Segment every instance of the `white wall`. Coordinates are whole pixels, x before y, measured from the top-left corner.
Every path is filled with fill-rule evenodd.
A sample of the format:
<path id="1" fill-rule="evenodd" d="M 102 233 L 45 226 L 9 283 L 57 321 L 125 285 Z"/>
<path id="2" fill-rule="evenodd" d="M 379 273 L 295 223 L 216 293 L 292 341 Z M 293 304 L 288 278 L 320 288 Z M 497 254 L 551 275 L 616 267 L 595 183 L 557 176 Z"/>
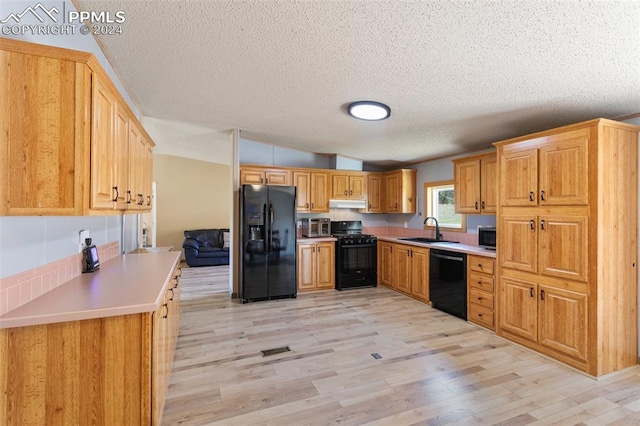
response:
<path id="1" fill-rule="evenodd" d="M 20 217 L 6 216 L 0 218 L 0 279 L 79 253 L 79 230 L 89 230 L 94 244 L 100 245 L 121 239 L 121 228 L 122 216 L 44 217 L 40 216 L 30 217 Z M 131 215 L 127 220 L 134 219 Z"/>

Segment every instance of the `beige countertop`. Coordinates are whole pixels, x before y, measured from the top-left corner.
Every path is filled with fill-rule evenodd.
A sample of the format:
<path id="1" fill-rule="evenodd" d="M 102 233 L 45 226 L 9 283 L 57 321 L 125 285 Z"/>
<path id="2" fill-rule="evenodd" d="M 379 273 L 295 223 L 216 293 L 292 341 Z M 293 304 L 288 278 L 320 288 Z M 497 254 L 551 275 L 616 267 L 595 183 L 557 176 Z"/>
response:
<path id="1" fill-rule="evenodd" d="M 334 242 L 338 240 L 334 237 L 298 237 L 297 240 L 297 244 L 310 244 L 324 242 Z"/>
<path id="2" fill-rule="evenodd" d="M 489 257 L 496 258 L 496 251 L 477 246 L 458 243 L 423 243 L 401 240 L 408 237 L 378 236 L 378 240 L 387 241 L 415 246 L 446 250 Z"/>
<path id="3" fill-rule="evenodd" d="M 180 251 L 144 253 L 122 255 L 103 263 L 98 271 L 81 275 L 0 317 L 0 329 L 43 324 L 90 319 L 155 311 L 162 300 L 171 280 L 173 271 L 180 261 Z"/>

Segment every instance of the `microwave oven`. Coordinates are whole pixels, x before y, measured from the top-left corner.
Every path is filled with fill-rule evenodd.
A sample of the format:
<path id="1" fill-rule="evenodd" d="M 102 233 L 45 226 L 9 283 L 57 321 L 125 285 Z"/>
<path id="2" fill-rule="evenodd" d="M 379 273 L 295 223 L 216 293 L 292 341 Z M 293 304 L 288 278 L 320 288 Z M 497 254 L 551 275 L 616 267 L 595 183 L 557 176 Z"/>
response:
<path id="1" fill-rule="evenodd" d="M 486 248 L 496 250 L 496 227 L 478 227 L 478 245 Z"/>
<path id="2" fill-rule="evenodd" d="M 330 218 L 306 218 L 302 220 L 302 235 L 305 237 L 329 237 L 331 234 Z"/>

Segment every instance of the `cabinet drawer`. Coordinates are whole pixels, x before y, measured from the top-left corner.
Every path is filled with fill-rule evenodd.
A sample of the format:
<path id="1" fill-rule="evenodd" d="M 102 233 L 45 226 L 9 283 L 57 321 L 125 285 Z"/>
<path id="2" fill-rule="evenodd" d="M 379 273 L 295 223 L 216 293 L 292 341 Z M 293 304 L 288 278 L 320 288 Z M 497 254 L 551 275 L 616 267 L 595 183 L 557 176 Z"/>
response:
<path id="1" fill-rule="evenodd" d="M 474 256 L 470 255 L 468 259 L 468 263 L 471 271 L 475 271 L 492 275 L 494 274 L 494 259 L 486 257 L 478 256 Z"/>
<path id="2" fill-rule="evenodd" d="M 494 312 L 491 310 L 481 306 L 473 304 L 469 304 L 469 311 L 468 320 L 491 329 L 494 330 Z"/>
<path id="3" fill-rule="evenodd" d="M 494 278 L 488 275 L 471 272 L 469 275 L 468 280 L 470 288 L 475 288 L 480 289 L 487 292 L 492 293 L 494 292 Z"/>
<path id="4" fill-rule="evenodd" d="M 474 304 L 481 305 L 489 309 L 493 310 L 494 306 L 494 298 L 492 293 L 488 293 L 484 291 L 475 288 L 471 288 L 469 292 L 469 303 Z"/>

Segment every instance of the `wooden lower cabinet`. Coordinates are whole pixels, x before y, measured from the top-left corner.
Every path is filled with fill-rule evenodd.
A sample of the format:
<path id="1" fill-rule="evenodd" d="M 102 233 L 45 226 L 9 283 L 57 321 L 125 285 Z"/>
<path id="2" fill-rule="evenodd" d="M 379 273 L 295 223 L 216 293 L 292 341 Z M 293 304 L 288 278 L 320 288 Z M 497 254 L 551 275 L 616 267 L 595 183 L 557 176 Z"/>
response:
<path id="1" fill-rule="evenodd" d="M 495 308 L 494 285 L 494 274 L 495 262 L 493 258 L 473 255 L 468 255 L 467 261 L 468 301 L 468 320 L 475 323 L 495 331 Z"/>
<path id="2" fill-rule="evenodd" d="M 335 288 L 335 242 L 323 242 L 321 243 L 300 243 L 297 248 L 298 260 L 298 291 L 326 290 Z"/>
<path id="3" fill-rule="evenodd" d="M 154 312 L 4 329 L 0 330 L 0 425 L 87 425 L 91 424 L 112 425 L 160 425 L 178 328 L 179 314 L 178 269 L 174 274 L 172 285 L 158 309 Z"/>
<path id="4" fill-rule="evenodd" d="M 579 368 L 584 368 L 584 364 L 587 359 L 587 295 L 582 292 L 558 288 L 553 286 L 540 284 L 510 277 L 502 277 L 502 321 L 501 326 L 503 333 L 518 342 L 536 348 L 541 352 L 556 357 L 560 357 L 566 362 Z"/>
<path id="5" fill-rule="evenodd" d="M 413 297 L 424 302 L 429 302 L 429 248 L 393 243 L 385 241 L 378 241 L 378 268 L 379 283 Z"/>

